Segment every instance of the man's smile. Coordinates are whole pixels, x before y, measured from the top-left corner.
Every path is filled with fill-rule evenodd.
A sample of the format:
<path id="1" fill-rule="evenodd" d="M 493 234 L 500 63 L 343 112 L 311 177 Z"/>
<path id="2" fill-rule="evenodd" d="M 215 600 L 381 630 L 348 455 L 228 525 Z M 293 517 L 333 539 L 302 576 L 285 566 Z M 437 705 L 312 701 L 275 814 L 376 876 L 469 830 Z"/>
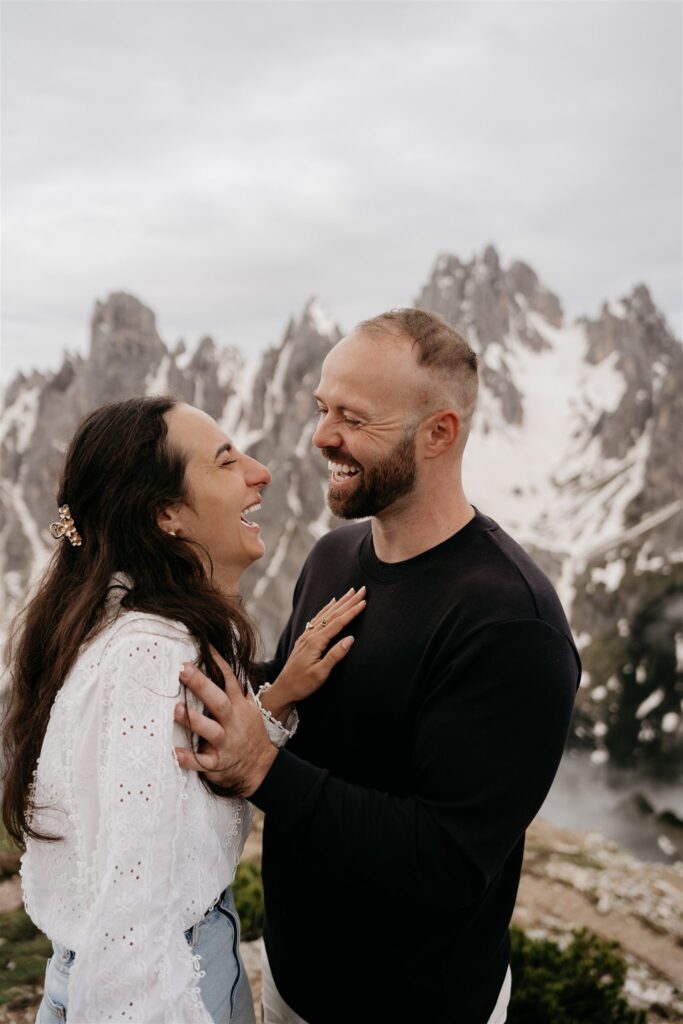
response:
<path id="1" fill-rule="evenodd" d="M 357 476 L 361 471 L 362 468 L 352 463 L 340 463 L 329 461 L 328 465 L 331 481 L 336 485 L 343 484 Z"/>

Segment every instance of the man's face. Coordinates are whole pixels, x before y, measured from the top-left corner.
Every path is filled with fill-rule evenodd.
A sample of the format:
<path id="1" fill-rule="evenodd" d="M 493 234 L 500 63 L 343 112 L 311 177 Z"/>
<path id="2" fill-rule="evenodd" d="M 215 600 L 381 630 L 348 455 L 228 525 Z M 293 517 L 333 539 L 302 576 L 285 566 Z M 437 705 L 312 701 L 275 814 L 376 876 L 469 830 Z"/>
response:
<path id="1" fill-rule="evenodd" d="M 375 336 L 357 332 L 344 339 L 330 352 L 323 365 L 320 384 L 316 393 L 320 419 L 312 440 L 329 462 L 330 475 L 327 499 L 331 511 L 340 518 L 353 519 L 379 515 L 409 495 L 414 489 L 417 477 L 415 438 L 415 412 L 418 390 L 415 382 L 418 371 L 409 342 L 379 339 Z"/>

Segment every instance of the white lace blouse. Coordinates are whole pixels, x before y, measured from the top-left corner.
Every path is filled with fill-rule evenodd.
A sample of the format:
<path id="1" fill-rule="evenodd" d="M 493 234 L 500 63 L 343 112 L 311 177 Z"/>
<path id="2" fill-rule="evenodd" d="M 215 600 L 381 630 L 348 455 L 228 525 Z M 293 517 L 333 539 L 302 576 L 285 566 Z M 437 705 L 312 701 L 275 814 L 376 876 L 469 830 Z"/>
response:
<path id="1" fill-rule="evenodd" d="M 64 837 L 54 844 L 28 840 L 21 870 L 26 910 L 38 927 L 51 939 L 77 953 L 70 974 L 68 1018 L 74 1022 L 211 1022 L 198 989 L 200 965 L 183 935 L 232 881 L 251 825 L 252 807 L 245 799 L 218 798 L 205 789 L 196 773 L 180 769 L 172 748 L 188 744 L 185 730 L 174 721 L 173 712 L 181 692 L 178 676 L 182 662 L 197 660 L 198 648 L 183 624 L 145 613 L 122 611 L 110 596 L 110 622 L 90 644 L 84 646 L 54 702 L 35 775 L 33 823 L 38 830 Z M 281 746 L 296 728 L 296 711 L 284 727 L 264 717 L 271 741 Z M 201 704 L 188 689 L 188 705 L 201 709 Z"/>

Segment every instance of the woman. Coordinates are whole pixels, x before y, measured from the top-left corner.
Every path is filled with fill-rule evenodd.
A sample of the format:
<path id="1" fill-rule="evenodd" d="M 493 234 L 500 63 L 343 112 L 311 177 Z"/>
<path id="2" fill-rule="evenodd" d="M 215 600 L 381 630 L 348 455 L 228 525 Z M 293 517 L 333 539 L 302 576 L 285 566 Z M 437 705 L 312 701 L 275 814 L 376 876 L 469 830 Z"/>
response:
<path id="1" fill-rule="evenodd" d="M 239 924 L 229 887 L 251 823 L 250 805 L 179 767 L 172 749 L 186 740 L 173 718 L 182 662 L 195 661 L 220 685 L 215 651 L 228 661 L 247 694 L 255 647 L 254 631 L 238 596 L 238 578 L 265 551 L 257 526 L 249 521 L 271 476 L 265 467 L 237 450 L 207 414 L 169 398 L 141 398 L 105 406 L 92 413 L 79 428 L 67 453 L 58 495 L 59 520 L 50 527 L 60 546 L 16 627 L 12 641 L 10 705 L 4 728 L 6 763 L 3 817 L 10 835 L 25 846 L 22 875 L 27 912 L 55 944 L 37 1021 L 97 1022 L 254 1022 L 253 1004 L 239 952 Z M 263 721 L 272 741 L 281 746 L 296 726 L 295 701 L 313 691 L 351 644 L 347 637 L 322 656 L 333 637 L 363 608 L 362 594 L 350 594 L 321 611 L 276 682 L 262 694 Z M 187 705 L 196 707 L 196 698 L 187 692 Z"/>

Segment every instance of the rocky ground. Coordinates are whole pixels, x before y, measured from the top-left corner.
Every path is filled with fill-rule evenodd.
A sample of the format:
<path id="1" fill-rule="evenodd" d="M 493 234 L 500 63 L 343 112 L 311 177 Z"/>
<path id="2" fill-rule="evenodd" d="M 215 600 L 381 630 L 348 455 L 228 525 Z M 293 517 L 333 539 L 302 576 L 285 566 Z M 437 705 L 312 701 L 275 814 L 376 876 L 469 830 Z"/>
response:
<path id="1" fill-rule="evenodd" d="M 513 920 L 527 932 L 561 941 L 575 928 L 585 927 L 608 940 L 619 941 L 629 966 L 626 991 L 633 1005 L 647 1009 L 649 1024 L 683 1021 L 683 862 L 672 865 L 645 864 L 622 852 L 615 844 L 596 833 L 569 832 L 539 821 L 529 829 L 523 876 Z M 0 1006 L 0 1024 L 28 1024 L 34 1020 L 39 990 L 31 990 L 11 1006 Z M 243 944 L 242 954 L 250 977 L 257 1007 L 260 999 L 260 940 Z M 0 882 L 0 914 L 19 906 L 22 897 L 17 877 Z M 248 842 L 244 857 L 260 858 L 261 822 L 259 817 Z"/>
<path id="2" fill-rule="evenodd" d="M 649 1022 L 672 1021 L 683 1023 L 683 862 L 667 865 L 643 863 L 623 852 L 611 841 L 596 833 L 570 832 L 537 820 L 528 832 L 524 868 L 514 916 L 515 923 L 534 936 L 550 937 L 559 941 L 575 928 L 585 927 L 605 939 L 619 942 L 629 967 L 625 991 L 631 1004 L 647 1010 Z"/>

